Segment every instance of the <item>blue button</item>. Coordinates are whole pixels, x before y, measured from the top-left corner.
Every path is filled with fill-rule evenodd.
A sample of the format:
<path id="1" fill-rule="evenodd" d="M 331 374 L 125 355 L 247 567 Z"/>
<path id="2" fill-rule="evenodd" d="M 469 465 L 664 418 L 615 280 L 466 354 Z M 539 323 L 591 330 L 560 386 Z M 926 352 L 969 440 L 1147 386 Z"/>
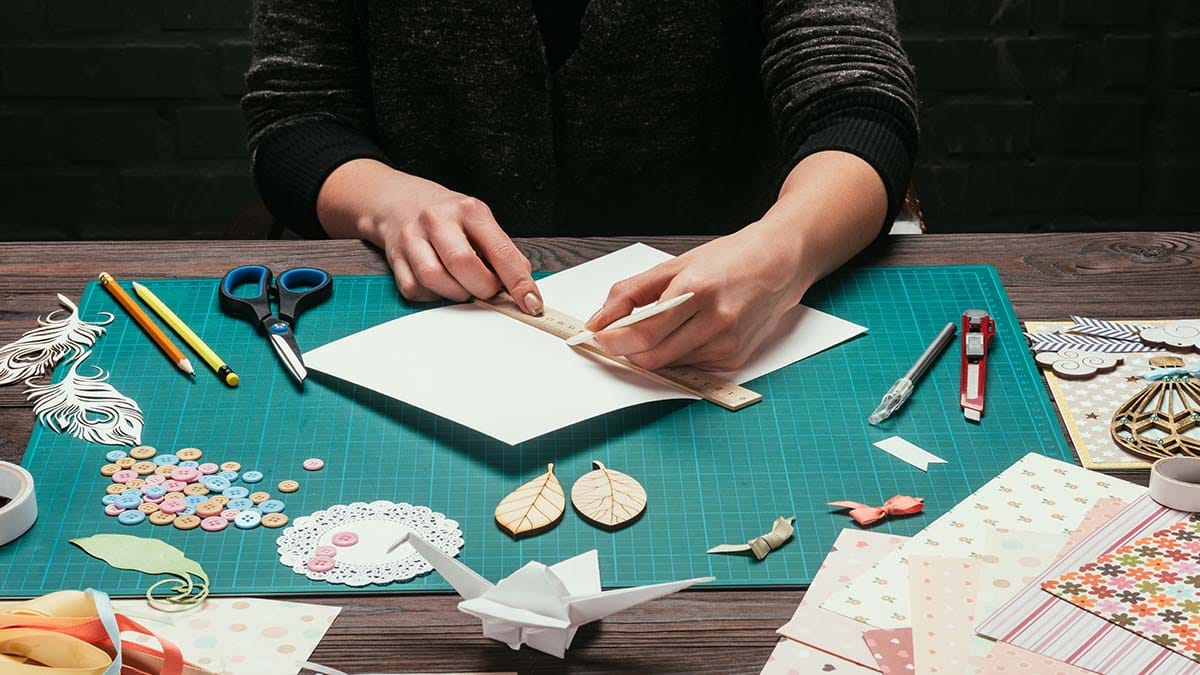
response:
<path id="1" fill-rule="evenodd" d="M 120 493 L 121 496 L 127 495 L 136 497 L 140 501 L 144 494 L 140 488 L 130 488 Z"/>
<path id="2" fill-rule="evenodd" d="M 146 514 L 136 509 L 134 510 L 128 510 L 123 512 L 118 515 L 118 520 L 121 524 L 128 525 L 136 525 L 142 522 L 146 519 Z"/>
<path id="3" fill-rule="evenodd" d="M 107 453 L 106 456 L 107 461 L 111 463 L 128 456 L 126 452 L 121 450 L 112 450 Z"/>
<path id="4" fill-rule="evenodd" d="M 204 476 L 201 480 L 202 484 L 211 491 L 219 493 L 230 487 L 230 481 L 219 476 Z"/>
<path id="5" fill-rule="evenodd" d="M 187 495 L 184 499 L 185 503 L 189 506 L 196 506 L 208 500 L 208 497 L 203 495 Z"/>
<path id="6" fill-rule="evenodd" d="M 226 489 L 222 494 L 231 499 L 245 498 L 249 495 L 249 491 L 247 488 L 240 486 L 233 486 Z"/>
<path id="7" fill-rule="evenodd" d="M 252 529 L 259 526 L 261 521 L 261 516 L 258 511 L 246 510 L 239 513 L 234 519 L 234 524 L 237 528 L 244 529 Z"/>
<path id="8" fill-rule="evenodd" d="M 255 508 L 254 502 L 246 498 L 234 498 L 227 503 L 225 507 L 228 510 L 236 510 L 240 511 L 249 510 Z"/>
<path id="9" fill-rule="evenodd" d="M 184 510 L 179 512 L 177 515 L 194 515 L 196 511 L 194 506 L 188 505 Z"/>
<path id="10" fill-rule="evenodd" d="M 246 483 L 257 483 L 263 481 L 264 475 L 258 471 L 246 471 L 241 476 L 241 480 Z"/>
<path id="11" fill-rule="evenodd" d="M 231 483 L 237 480 L 239 475 L 236 471 L 221 471 L 216 475 L 225 479 Z"/>
<path id="12" fill-rule="evenodd" d="M 120 495 L 114 494 L 107 494 L 102 497 L 102 504 L 106 506 L 111 504 L 115 504 Z"/>
<path id="13" fill-rule="evenodd" d="M 197 468 L 200 466 L 199 462 L 188 460 L 190 461 L 179 461 L 178 466 L 189 468 Z"/>
<path id="14" fill-rule="evenodd" d="M 146 497 L 154 498 L 163 497 L 167 490 L 161 485 L 147 485 L 142 489 Z"/>
<path id="15" fill-rule="evenodd" d="M 124 509 L 136 509 L 142 502 L 141 496 L 131 495 L 126 492 L 119 495 L 116 505 Z"/>
<path id="16" fill-rule="evenodd" d="M 180 462 L 179 458 L 174 454 L 167 453 L 169 454 L 160 454 L 153 457 L 152 460 L 155 464 L 160 466 L 165 465 L 178 465 Z"/>
<path id="17" fill-rule="evenodd" d="M 284 502 L 277 500 L 271 499 L 262 502 L 258 506 L 259 511 L 264 514 L 284 512 L 285 507 Z"/>

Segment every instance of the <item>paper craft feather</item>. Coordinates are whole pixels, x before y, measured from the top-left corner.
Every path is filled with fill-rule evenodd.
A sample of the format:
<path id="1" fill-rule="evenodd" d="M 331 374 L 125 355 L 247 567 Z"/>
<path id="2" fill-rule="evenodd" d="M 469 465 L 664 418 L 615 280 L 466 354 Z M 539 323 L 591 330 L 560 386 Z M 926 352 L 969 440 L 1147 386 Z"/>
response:
<path id="1" fill-rule="evenodd" d="M 71 358 L 80 355 L 106 331 L 104 327 L 114 319 L 112 313 L 102 312 L 108 318 L 101 322 L 88 322 L 79 317 L 77 305 L 60 293 L 57 298 L 67 309 L 63 317 L 64 310 L 56 310 L 38 319 L 38 327 L 27 332 L 16 341 L 0 348 L 0 385 L 7 385 L 48 374 L 64 357 Z"/>
<path id="2" fill-rule="evenodd" d="M 92 353 L 88 351 L 70 363 L 69 370 L 61 381 L 54 383 L 37 384 L 29 380 L 25 396 L 34 403 L 34 413 L 43 424 L 58 433 L 66 433 L 89 442 L 110 445 L 139 445 L 144 422 L 142 413 L 136 402 L 120 393 L 106 381 L 108 374 L 98 366 L 93 366 L 97 372 L 93 376 L 82 375 L 77 372 L 80 364 Z"/>

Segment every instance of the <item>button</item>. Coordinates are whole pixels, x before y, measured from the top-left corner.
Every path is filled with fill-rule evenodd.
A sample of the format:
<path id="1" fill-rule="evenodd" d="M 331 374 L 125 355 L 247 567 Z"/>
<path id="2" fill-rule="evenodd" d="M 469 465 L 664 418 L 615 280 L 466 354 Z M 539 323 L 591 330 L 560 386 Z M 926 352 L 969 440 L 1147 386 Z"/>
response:
<path id="1" fill-rule="evenodd" d="M 135 488 L 139 489 L 145 487 L 147 483 L 142 479 L 139 478 L 128 481 L 125 485 L 129 488 Z"/>
<path id="2" fill-rule="evenodd" d="M 201 472 L 197 469 L 175 466 L 170 473 L 172 479 L 183 482 L 188 483 L 196 482 L 201 477 Z"/>
<path id="3" fill-rule="evenodd" d="M 115 504 L 122 509 L 136 509 L 142 502 L 142 496 L 132 493 L 135 492 L 131 490 L 118 496 L 118 498 Z"/>
<path id="4" fill-rule="evenodd" d="M 115 504 L 106 505 L 104 509 L 104 513 L 109 516 L 117 516 L 126 510 Z"/>
<path id="5" fill-rule="evenodd" d="M 105 464 L 100 468 L 100 472 L 102 476 L 110 477 L 122 469 L 115 464 Z"/>
<path id="6" fill-rule="evenodd" d="M 164 499 L 176 499 L 184 502 L 186 496 L 181 492 L 169 492 L 164 495 Z"/>
<path id="7" fill-rule="evenodd" d="M 209 501 L 223 507 L 230 501 L 229 497 L 223 494 L 218 495 L 210 496 Z"/>
<path id="8" fill-rule="evenodd" d="M 201 496 L 209 494 L 209 490 L 205 485 L 198 483 L 193 483 L 184 487 L 183 491 L 185 495 L 197 495 Z"/>
<path id="9" fill-rule="evenodd" d="M 251 500 L 253 504 L 260 504 L 270 499 L 269 493 L 260 491 L 261 492 L 255 492 L 249 495 L 249 499 Z"/>
<path id="10" fill-rule="evenodd" d="M 222 495 L 231 499 L 243 498 L 249 496 L 249 491 L 247 488 L 240 486 L 232 486 L 223 491 Z"/>
<path id="11" fill-rule="evenodd" d="M 126 452 L 121 450 L 111 450 L 106 455 L 106 460 L 109 462 L 115 462 L 127 456 L 128 456 Z"/>
<path id="12" fill-rule="evenodd" d="M 230 471 L 237 472 L 241 470 L 241 466 L 240 463 L 233 461 L 228 461 L 230 462 L 225 462 L 220 465 L 220 469 L 223 471 Z"/>
<path id="13" fill-rule="evenodd" d="M 240 512 L 233 521 L 235 526 L 240 529 L 252 529 L 259 526 L 261 519 L 261 514 L 256 511 L 245 510 Z"/>
<path id="14" fill-rule="evenodd" d="M 144 496 L 143 499 L 144 502 L 156 504 L 160 503 L 165 500 L 165 496 L 156 497 Z"/>
<path id="15" fill-rule="evenodd" d="M 320 573 L 328 572 L 334 568 L 336 562 L 331 558 L 318 556 L 311 559 L 307 562 L 307 568 L 312 571 Z"/>
<path id="16" fill-rule="evenodd" d="M 140 489 L 131 487 L 127 485 L 127 490 L 122 493 L 122 496 L 127 495 L 133 495 L 137 496 L 140 500 L 144 495 Z"/>
<path id="17" fill-rule="evenodd" d="M 194 529 L 201 525 L 201 519 L 193 515 L 179 515 L 174 519 L 173 523 L 176 528 L 183 530 L 187 530 Z"/>
<path id="18" fill-rule="evenodd" d="M 236 471 L 222 471 L 216 475 L 223 478 L 231 483 L 237 480 L 239 475 Z"/>
<path id="19" fill-rule="evenodd" d="M 163 497 L 166 493 L 166 489 L 160 485 L 147 485 L 142 490 L 144 495 L 149 498 L 154 498 Z"/>
<path id="20" fill-rule="evenodd" d="M 194 461 L 199 459 L 203 454 L 201 450 L 197 448 L 183 448 L 175 453 L 178 458 L 183 461 Z"/>
<path id="21" fill-rule="evenodd" d="M 227 509 L 218 514 L 221 518 L 227 521 L 233 521 L 240 512 L 239 510 L 233 509 Z"/>
<path id="22" fill-rule="evenodd" d="M 269 513 L 261 517 L 261 524 L 266 527 L 271 528 L 278 528 L 284 526 L 288 521 L 288 517 L 281 513 Z"/>
<path id="23" fill-rule="evenodd" d="M 143 480 L 149 485 L 160 485 L 164 484 L 166 480 L 163 476 L 155 474 L 147 477 Z"/>
<path id="24" fill-rule="evenodd" d="M 116 460 L 114 463 L 121 469 L 128 469 L 138 462 L 137 460 L 131 457 L 126 457 Z"/>
<path id="25" fill-rule="evenodd" d="M 153 457 L 153 463 L 157 465 L 177 465 L 181 460 L 177 455 L 169 453 L 161 454 Z"/>
<path id="26" fill-rule="evenodd" d="M 258 510 L 264 514 L 279 513 L 285 511 L 285 506 L 283 502 L 278 500 L 271 499 L 264 501 L 257 506 Z"/>
<path id="27" fill-rule="evenodd" d="M 230 500 L 226 505 L 226 509 L 231 509 L 239 511 L 246 511 L 255 508 L 255 504 L 250 500 L 246 498 L 236 498 Z"/>
<path id="28" fill-rule="evenodd" d="M 261 472 L 252 470 L 246 472 L 241 475 L 241 480 L 245 483 L 257 483 L 263 480 L 264 476 Z"/>
<path id="29" fill-rule="evenodd" d="M 225 529 L 228 525 L 228 521 L 218 516 L 205 517 L 200 523 L 200 527 L 206 531 L 213 532 L 217 532 Z"/>
<path id="30" fill-rule="evenodd" d="M 146 515 L 150 515 L 158 511 L 158 507 L 156 504 L 149 502 L 144 502 L 138 506 L 138 510 Z"/>
<path id="31" fill-rule="evenodd" d="M 162 476 L 168 479 L 176 466 L 170 465 L 162 465 L 156 467 L 155 471 L 155 475 Z"/>
<path id="32" fill-rule="evenodd" d="M 188 505 L 185 501 L 176 499 L 166 499 L 161 503 L 159 505 L 159 510 L 171 514 L 182 512 Z"/>
<path id="33" fill-rule="evenodd" d="M 322 546 L 317 546 L 314 550 L 314 557 L 321 557 L 332 558 L 336 556 L 338 550 L 333 546 L 324 545 Z"/>
<path id="34" fill-rule="evenodd" d="M 197 467 L 201 474 L 205 475 L 209 475 L 216 474 L 219 470 L 218 464 L 213 463 L 210 462 L 206 463 L 202 463 Z"/>
<path id="35" fill-rule="evenodd" d="M 111 476 L 113 483 L 124 483 L 137 478 L 138 474 L 134 471 L 127 469 L 123 469 L 118 471 Z"/>
<path id="36" fill-rule="evenodd" d="M 203 485 L 213 492 L 221 492 L 230 486 L 230 482 L 226 479 L 219 476 L 205 476 L 202 480 Z"/>
<path id="37" fill-rule="evenodd" d="M 167 525 L 172 523 L 176 519 L 176 515 L 171 513 L 167 513 L 160 510 L 149 515 L 150 522 L 155 525 Z"/>
<path id="38" fill-rule="evenodd" d="M 312 471 L 316 471 L 320 470 L 325 466 L 325 462 L 319 458 L 309 458 L 302 461 L 302 466 L 305 470 Z"/>
<path id="39" fill-rule="evenodd" d="M 177 481 L 173 480 L 167 480 L 161 485 L 169 492 L 183 492 L 187 485 L 187 484 L 180 481 Z"/>
<path id="40" fill-rule="evenodd" d="M 136 525 L 146 520 L 146 514 L 138 510 L 128 510 L 118 515 L 118 521 L 124 525 Z"/>
<path id="41" fill-rule="evenodd" d="M 129 488 L 123 484 L 111 484 L 106 487 L 106 492 L 109 494 L 120 494 Z"/>
<path id="42" fill-rule="evenodd" d="M 332 534 L 331 541 L 336 547 L 347 547 L 355 545 L 360 540 L 356 533 L 346 531 L 343 531 Z"/>
<path id="43" fill-rule="evenodd" d="M 106 506 L 112 504 L 116 503 L 116 501 L 119 497 L 119 495 L 111 494 L 107 494 L 102 497 L 102 504 Z"/>
<path id="44" fill-rule="evenodd" d="M 299 489 L 300 485 L 297 481 L 291 480 L 284 480 L 279 483 L 277 487 L 280 492 L 287 493 L 294 493 Z"/>
<path id="45" fill-rule="evenodd" d="M 195 505 L 196 510 L 196 514 L 206 518 L 219 515 L 223 509 L 221 505 L 208 501 L 206 501 L 199 504 Z"/>
<path id="46" fill-rule="evenodd" d="M 143 445 L 142 446 L 138 446 L 129 451 L 129 455 L 134 458 L 140 460 L 147 459 L 154 456 L 156 454 L 156 450 L 153 446 Z"/>
<path id="47" fill-rule="evenodd" d="M 184 501 L 185 505 L 194 507 L 209 501 L 208 497 L 204 495 L 186 495 L 183 501 Z"/>
<path id="48" fill-rule="evenodd" d="M 131 467 L 131 470 L 135 471 L 138 475 L 143 476 L 154 474 L 157 467 L 157 465 L 152 462 L 138 462 Z"/>
<path id="49" fill-rule="evenodd" d="M 181 461 L 176 465 L 190 468 L 194 468 L 198 469 L 200 465 L 197 461 L 190 461 L 184 460 L 186 461 Z"/>
<path id="50" fill-rule="evenodd" d="M 183 511 L 179 512 L 179 516 L 188 515 L 192 515 L 196 513 L 195 508 L 189 504 Z"/>

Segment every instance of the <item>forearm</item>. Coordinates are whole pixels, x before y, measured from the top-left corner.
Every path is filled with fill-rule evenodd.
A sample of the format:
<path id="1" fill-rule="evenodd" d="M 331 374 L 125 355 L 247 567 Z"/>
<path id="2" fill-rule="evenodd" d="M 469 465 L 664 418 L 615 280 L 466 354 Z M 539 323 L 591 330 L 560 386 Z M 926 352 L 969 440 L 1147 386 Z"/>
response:
<path id="1" fill-rule="evenodd" d="M 393 169 L 382 162 L 370 159 L 356 159 L 343 164 L 332 172 L 321 187 L 316 204 L 317 216 L 326 233 L 332 238 L 360 238 L 383 248 L 383 231 L 389 222 L 403 223 L 413 221 L 423 207 L 448 190 L 437 183 Z"/>

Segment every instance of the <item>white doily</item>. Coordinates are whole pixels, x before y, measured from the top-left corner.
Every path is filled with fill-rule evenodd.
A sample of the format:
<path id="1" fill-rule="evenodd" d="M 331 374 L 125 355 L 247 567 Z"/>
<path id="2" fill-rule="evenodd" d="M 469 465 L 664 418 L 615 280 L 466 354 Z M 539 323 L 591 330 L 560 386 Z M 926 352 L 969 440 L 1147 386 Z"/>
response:
<path id="1" fill-rule="evenodd" d="M 406 543 L 388 554 L 387 549 L 407 531 L 414 531 L 433 546 L 456 557 L 464 543 L 458 523 L 427 507 L 381 500 L 338 505 L 295 519 L 276 541 L 281 563 L 313 580 L 357 587 L 406 581 L 432 571 L 432 567 Z M 319 572 L 309 569 L 308 564 L 318 546 L 332 546 L 332 536 L 339 532 L 352 532 L 358 536 L 358 542 L 351 546 L 336 547 L 335 566 L 329 571 Z"/>

